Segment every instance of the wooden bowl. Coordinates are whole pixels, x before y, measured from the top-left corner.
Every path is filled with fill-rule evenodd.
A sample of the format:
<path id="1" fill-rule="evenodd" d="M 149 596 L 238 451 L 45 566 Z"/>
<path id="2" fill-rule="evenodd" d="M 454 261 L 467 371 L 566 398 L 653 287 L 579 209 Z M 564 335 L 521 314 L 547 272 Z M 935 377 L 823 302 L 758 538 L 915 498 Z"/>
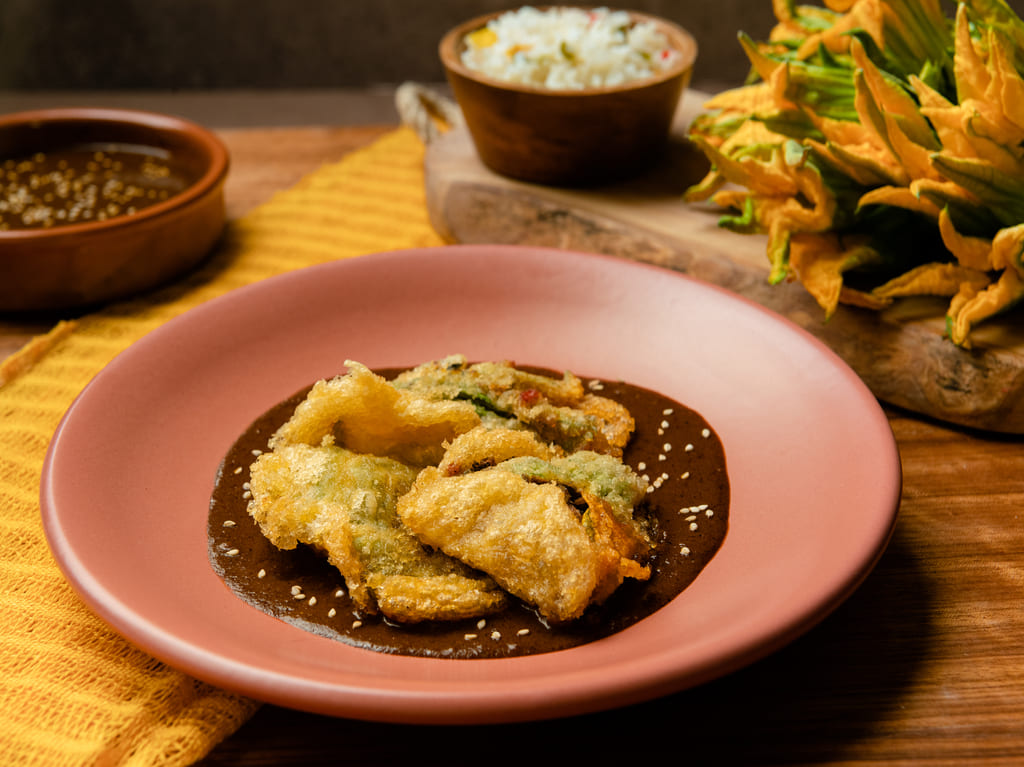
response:
<path id="1" fill-rule="evenodd" d="M 669 21 L 644 14 L 629 12 L 634 22 L 653 22 L 681 55 L 673 67 L 654 77 L 617 86 L 589 88 L 581 90 L 554 90 L 499 81 L 465 66 L 460 60 L 467 34 L 482 27 L 501 13 L 485 14 L 454 27 L 443 38 L 439 47 L 440 59 L 481 161 L 494 172 L 519 180 L 557 186 L 588 186 L 620 180 L 640 173 L 654 163 L 664 149 L 681 94 L 689 82 L 697 53 L 697 43 L 687 31 Z"/>
<path id="2" fill-rule="evenodd" d="M 60 156 L 80 158 L 82 151 L 103 151 L 104 163 L 115 157 L 145 156 L 153 161 L 146 167 L 154 190 L 146 201 L 141 191 L 138 203 L 122 206 L 119 214 L 109 214 L 102 196 L 104 221 L 90 210 L 91 220 L 76 218 L 72 224 L 66 210 L 62 222 L 51 226 L 27 225 L 0 231 L 0 312 L 27 312 L 81 309 L 144 292 L 186 273 L 206 256 L 220 236 L 225 222 L 223 188 L 229 165 L 228 150 L 214 134 L 199 126 L 171 116 L 139 111 L 90 108 L 69 108 L 25 112 L 0 117 L 0 163 L 4 163 L 5 185 L 10 179 L 12 160 L 31 157 L 54 164 Z M 113 171 L 103 171 L 118 181 L 124 181 Z M 5 189 L 3 205 L 10 204 Z"/>

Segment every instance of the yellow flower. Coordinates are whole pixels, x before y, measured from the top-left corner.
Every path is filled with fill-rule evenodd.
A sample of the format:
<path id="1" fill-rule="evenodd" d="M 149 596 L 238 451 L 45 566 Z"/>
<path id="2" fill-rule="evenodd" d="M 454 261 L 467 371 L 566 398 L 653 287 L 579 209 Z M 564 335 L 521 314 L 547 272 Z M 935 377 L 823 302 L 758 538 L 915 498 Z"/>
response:
<path id="1" fill-rule="evenodd" d="M 710 200 L 730 210 L 719 223 L 740 232 L 766 232 L 770 282 L 797 278 L 830 316 L 841 302 L 877 309 L 904 295 L 939 295 L 951 298 L 946 317 L 951 340 L 967 346 L 972 327 L 1022 300 L 1024 286 L 1024 24 L 1003 0 L 960 0 L 954 19 L 945 18 L 939 0 L 826 0 L 824 9 L 796 4 L 795 0 L 772 0 L 777 22 L 765 44 L 739 35 L 757 82 L 717 95 L 706 104 L 710 113 L 694 121 L 690 135 L 713 166 L 703 181 L 687 190 L 686 200 Z M 846 283 L 856 274 L 856 290 Z"/>

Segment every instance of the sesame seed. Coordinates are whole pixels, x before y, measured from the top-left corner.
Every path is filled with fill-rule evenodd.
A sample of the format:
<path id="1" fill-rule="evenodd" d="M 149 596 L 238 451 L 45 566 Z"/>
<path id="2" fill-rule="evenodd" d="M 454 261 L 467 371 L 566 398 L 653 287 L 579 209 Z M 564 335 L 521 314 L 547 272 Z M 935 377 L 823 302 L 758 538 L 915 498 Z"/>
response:
<path id="1" fill-rule="evenodd" d="M 306 597 L 304 593 L 297 593 L 293 595 L 293 596 L 296 601 L 301 601 L 305 600 Z"/>
<path id="2" fill-rule="evenodd" d="M 244 470 L 241 466 L 237 466 L 233 473 L 236 475 L 239 474 Z"/>
<path id="3" fill-rule="evenodd" d="M 660 476 L 662 480 L 668 480 L 670 477 L 669 473 L 663 472 Z"/>
<path id="4" fill-rule="evenodd" d="M 685 557 L 689 556 L 691 552 L 691 550 L 686 546 L 681 546 L 680 550 L 680 554 Z"/>
<path id="5" fill-rule="evenodd" d="M 705 512 L 706 517 L 710 518 L 714 515 L 714 511 L 711 509 L 707 509 Z"/>
<path id="6" fill-rule="evenodd" d="M 501 635 L 499 631 L 496 630 L 491 633 L 490 638 L 495 641 L 497 641 L 501 639 Z"/>
<path id="7" fill-rule="evenodd" d="M 701 436 L 705 438 L 709 438 L 711 433 L 709 428 L 703 428 L 701 432 Z"/>
<path id="8" fill-rule="evenodd" d="M 334 595 L 337 599 L 344 596 L 344 591 L 340 588 L 335 591 Z"/>
<path id="9" fill-rule="evenodd" d="M 238 548 L 234 548 L 225 552 L 226 556 L 232 557 L 236 556 L 240 553 Z"/>
<path id="10" fill-rule="evenodd" d="M 310 606 L 314 606 L 317 602 L 317 600 L 315 596 L 313 596 L 309 598 L 308 603 Z"/>
<path id="11" fill-rule="evenodd" d="M 668 421 L 664 420 L 659 424 L 661 428 L 665 429 L 669 428 L 670 425 Z"/>
<path id="12" fill-rule="evenodd" d="M 231 528 L 229 527 L 233 527 L 237 524 L 232 520 L 225 520 L 222 525 L 224 527 Z"/>
<path id="13" fill-rule="evenodd" d="M 264 578 L 266 575 L 266 570 L 264 569 L 259 569 L 261 570 L 257 573 L 257 577 L 260 579 Z"/>
<path id="14" fill-rule="evenodd" d="M 245 491 L 251 489 L 251 482 L 247 481 L 243 483 L 242 487 Z"/>
<path id="15" fill-rule="evenodd" d="M 481 619 L 476 624 L 478 629 L 482 630 L 486 625 L 486 621 L 485 619 Z"/>
<path id="16" fill-rule="evenodd" d="M 337 612 L 335 608 L 331 608 L 328 612 L 327 614 L 329 618 L 332 618 L 336 616 Z"/>
<path id="17" fill-rule="evenodd" d="M 638 471 L 642 471 L 646 469 L 646 463 L 644 462 L 639 462 L 637 465 L 637 469 Z"/>
<path id="18" fill-rule="evenodd" d="M 696 522 L 691 522 L 691 523 L 689 527 L 690 531 L 695 531 L 699 528 Z"/>
<path id="19" fill-rule="evenodd" d="M 670 415 L 675 411 L 671 408 L 668 408 L 663 410 L 663 415 Z"/>
<path id="20" fill-rule="evenodd" d="M 687 479 L 690 477 L 690 473 L 691 472 L 687 471 L 680 475 L 680 479 Z"/>
<path id="21" fill-rule="evenodd" d="M 695 446 L 691 443 L 689 443 L 685 446 L 684 450 L 687 452 L 693 451 Z"/>
<path id="22" fill-rule="evenodd" d="M 691 514 L 685 518 L 685 521 L 689 522 L 693 522 L 697 519 L 697 515 Z"/>
<path id="23" fill-rule="evenodd" d="M 292 595 L 296 595 L 302 592 L 301 586 L 297 585 L 293 585 L 291 588 L 291 593 Z"/>
<path id="24" fill-rule="evenodd" d="M 517 636 L 525 636 L 529 634 L 530 630 L 525 628 L 517 631 Z"/>
<path id="25" fill-rule="evenodd" d="M 667 453 L 671 451 L 672 447 L 671 443 L 665 443 L 663 446 L 663 451 Z"/>
<path id="26" fill-rule="evenodd" d="M 663 453 L 662 453 L 658 455 L 658 461 L 663 461 L 667 460 L 667 456 Z"/>
<path id="27" fill-rule="evenodd" d="M 254 449 L 251 451 L 252 455 L 257 456 L 257 457 L 261 455 L 263 451 L 259 449 Z"/>
<path id="28" fill-rule="evenodd" d="M 247 490 L 242 493 L 242 498 L 247 500 L 251 498 L 252 498 L 252 493 Z"/>
<path id="29" fill-rule="evenodd" d="M 645 493 L 651 493 L 653 492 L 655 488 L 653 486 L 649 485 L 646 489 Z"/>
<path id="30" fill-rule="evenodd" d="M 363 624 L 361 620 L 354 620 L 352 624 L 352 628 L 355 629 L 360 628 Z"/>
<path id="31" fill-rule="evenodd" d="M 467 633 L 464 635 L 464 639 L 468 641 L 476 639 L 478 635 L 474 633 Z"/>
<path id="32" fill-rule="evenodd" d="M 664 428 L 658 428 L 657 430 L 657 434 L 658 436 L 662 436 L 666 433 Z"/>

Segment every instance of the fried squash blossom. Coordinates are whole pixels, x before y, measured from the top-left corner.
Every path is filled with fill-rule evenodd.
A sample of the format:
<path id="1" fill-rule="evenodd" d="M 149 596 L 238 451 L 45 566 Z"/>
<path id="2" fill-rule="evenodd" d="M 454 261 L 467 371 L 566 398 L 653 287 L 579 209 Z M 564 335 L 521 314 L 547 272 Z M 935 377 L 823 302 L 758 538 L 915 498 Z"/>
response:
<path id="1" fill-rule="evenodd" d="M 556 625 L 579 618 L 588 606 L 604 602 L 626 578 L 648 580 L 654 543 L 642 505 L 648 483 L 620 460 L 634 428 L 634 419 L 623 405 L 592 393 L 571 372 L 557 378 L 521 370 L 506 362 L 469 363 L 457 355 L 415 367 L 389 381 L 357 362 L 346 361 L 347 374 L 317 382 L 251 467 L 249 512 L 265 537 L 277 548 L 289 551 L 301 543 L 321 551 L 341 574 L 358 608 L 403 624 L 489 616 L 505 608 L 511 596 L 531 606 L 542 619 Z"/>

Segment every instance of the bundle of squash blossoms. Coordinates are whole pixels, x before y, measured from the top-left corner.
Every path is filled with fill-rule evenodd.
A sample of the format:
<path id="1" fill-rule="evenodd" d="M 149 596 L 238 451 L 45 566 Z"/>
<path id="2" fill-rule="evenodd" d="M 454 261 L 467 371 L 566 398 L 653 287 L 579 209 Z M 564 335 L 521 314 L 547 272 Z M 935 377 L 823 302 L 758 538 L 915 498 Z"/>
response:
<path id="1" fill-rule="evenodd" d="M 777 23 L 766 42 L 755 42 L 741 32 L 740 42 L 753 67 L 747 84 L 712 97 L 690 128 L 690 137 L 711 162 L 709 175 L 686 192 L 688 201 L 711 199 L 728 210 L 719 223 L 740 232 L 766 233 L 771 282 L 798 280 L 830 317 L 840 303 L 880 310 L 901 297 L 926 295 L 947 297 L 946 328 L 951 341 L 969 347 L 972 328 L 1018 303 L 1024 293 L 1024 23 L 1003 0 L 960 0 L 951 19 L 936 0 L 825 0 L 825 7 L 795 5 L 791 0 L 773 0 Z"/>

